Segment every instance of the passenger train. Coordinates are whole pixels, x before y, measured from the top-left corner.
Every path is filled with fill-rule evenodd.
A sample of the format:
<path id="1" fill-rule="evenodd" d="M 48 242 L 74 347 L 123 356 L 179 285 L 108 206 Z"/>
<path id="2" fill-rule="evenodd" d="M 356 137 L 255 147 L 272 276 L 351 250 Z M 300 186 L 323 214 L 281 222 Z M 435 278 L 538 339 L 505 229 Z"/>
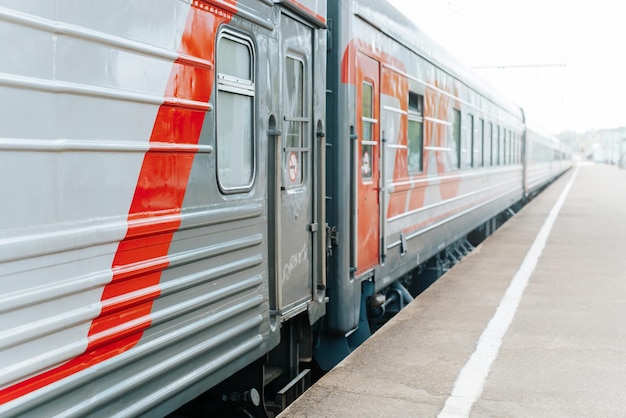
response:
<path id="1" fill-rule="evenodd" d="M 0 1 L 0 191 L 0 416 L 165 416 L 203 394 L 203 399 L 225 401 L 255 416 L 274 415 L 310 384 L 312 363 L 329 370 L 370 334 L 375 320 L 411 301 L 423 273 L 446 270 L 446 253 L 464 249 L 468 233 L 490 233 L 499 215 L 531 197 L 571 166 L 568 152 L 556 139 L 528 126 L 523 110 L 509 102 L 456 61 L 383 0 L 110 0 Z"/>

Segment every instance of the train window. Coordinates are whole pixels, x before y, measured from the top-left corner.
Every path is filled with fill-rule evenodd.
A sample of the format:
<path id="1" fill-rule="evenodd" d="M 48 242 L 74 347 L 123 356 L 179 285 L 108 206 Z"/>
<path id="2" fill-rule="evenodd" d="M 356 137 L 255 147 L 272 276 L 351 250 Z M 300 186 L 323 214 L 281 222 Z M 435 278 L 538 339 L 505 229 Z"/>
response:
<path id="1" fill-rule="evenodd" d="M 505 152 L 505 144 L 504 146 L 505 138 L 505 130 L 503 127 L 499 129 L 498 144 L 498 164 L 500 165 L 504 165 L 505 163 L 505 158 L 504 160 Z"/>
<path id="2" fill-rule="evenodd" d="M 511 131 L 511 141 L 510 139 L 511 147 L 511 164 L 516 164 L 517 153 L 516 148 L 516 137 L 515 133 Z"/>
<path id="3" fill-rule="evenodd" d="M 511 164 L 515 164 L 516 163 L 515 158 L 516 158 L 515 141 L 515 135 L 513 131 L 511 131 L 510 134 L 510 162 Z"/>
<path id="4" fill-rule="evenodd" d="M 507 164 L 512 164 L 512 157 L 513 153 L 512 144 L 512 133 L 509 129 L 509 131 L 507 131 L 507 148 L 506 146 L 507 154 Z"/>
<path id="5" fill-rule="evenodd" d="M 490 167 L 492 158 L 491 152 L 492 146 L 492 138 L 493 124 L 490 122 L 485 125 L 486 132 L 485 130 L 484 135 L 484 139 L 485 137 L 484 144 L 484 165 Z"/>
<path id="6" fill-rule="evenodd" d="M 408 157 L 408 170 L 409 174 L 413 174 L 421 172 L 423 169 L 423 162 L 422 158 L 423 150 L 423 120 L 422 109 L 423 97 L 413 92 L 409 92 L 408 115 Z"/>
<path id="7" fill-rule="evenodd" d="M 493 147 L 491 151 L 492 161 L 493 161 L 493 165 L 500 165 L 500 127 L 496 126 L 493 132 Z"/>
<path id="8" fill-rule="evenodd" d="M 304 88 L 304 64 L 301 60 L 287 56 L 285 64 L 286 90 L 285 111 L 285 119 L 287 122 L 287 128 L 285 134 L 285 151 L 283 155 L 283 165 L 286 169 L 283 172 L 283 181 L 285 185 L 290 187 L 302 185 L 303 179 L 303 153 L 307 150 L 308 144 L 304 144 L 305 138 L 304 131 L 305 127 Z"/>
<path id="9" fill-rule="evenodd" d="M 461 168 L 461 112 L 457 109 L 453 109 L 452 118 L 452 140 L 450 146 L 450 152 L 451 166 L 455 168 Z"/>
<path id="10" fill-rule="evenodd" d="M 503 149 L 504 157 L 504 165 L 508 165 L 510 162 L 510 141 L 509 143 L 510 137 L 510 132 L 509 130 L 505 130 L 503 131 L 504 151 Z"/>
<path id="11" fill-rule="evenodd" d="M 512 137 L 513 132 L 509 131 L 507 131 L 506 136 L 507 141 L 506 144 L 506 160 L 507 164 L 509 164 L 513 163 L 513 141 L 512 143 L 513 135 Z"/>
<path id="12" fill-rule="evenodd" d="M 373 111 L 374 107 L 373 100 L 373 86 L 365 81 L 362 87 L 362 129 L 361 170 L 362 179 L 366 181 L 371 181 L 373 175 L 375 162 L 373 156 L 373 131 L 374 119 Z"/>
<path id="13" fill-rule="evenodd" d="M 511 165 L 516 163 L 515 158 L 516 160 L 515 140 L 515 135 L 513 131 L 511 131 L 510 134 L 510 161 Z"/>
<path id="14" fill-rule="evenodd" d="M 421 115 L 423 113 L 422 109 L 423 107 L 423 96 L 420 95 L 412 92 L 409 92 L 409 99 L 408 110 Z"/>
<path id="15" fill-rule="evenodd" d="M 474 156 L 475 144 L 474 119 L 473 115 L 468 114 L 468 137 L 466 142 L 467 150 L 464 149 L 465 163 L 464 168 L 473 167 L 475 163 Z"/>
<path id="16" fill-rule="evenodd" d="M 510 162 L 510 158 L 509 160 L 510 154 L 510 146 L 509 142 L 510 136 L 510 131 L 506 130 L 503 131 L 504 151 L 503 149 L 504 155 L 504 165 L 508 165 Z"/>
<path id="17" fill-rule="evenodd" d="M 230 33 L 223 33 L 218 41 L 216 58 L 217 70 L 217 87 L 216 110 L 217 136 L 217 165 L 218 181 L 223 191 L 230 192 L 248 190 L 252 185 L 254 173 L 254 126 L 253 122 L 255 85 L 253 74 L 254 62 L 254 51 L 250 40 Z"/>
<path id="18" fill-rule="evenodd" d="M 504 127 L 501 132 L 502 134 L 502 147 L 500 151 L 501 153 L 501 164 L 503 165 L 507 165 L 507 150 L 508 152 L 507 143 L 507 131 Z"/>
<path id="19" fill-rule="evenodd" d="M 513 164 L 517 164 L 517 143 L 516 134 L 513 132 L 511 132 L 511 163 Z"/>
<path id="20" fill-rule="evenodd" d="M 474 150 L 474 159 L 475 167 L 482 167 L 484 164 L 484 156 L 483 152 L 484 148 L 484 122 L 482 119 L 478 119 L 478 122 L 476 126 L 476 142 Z"/>

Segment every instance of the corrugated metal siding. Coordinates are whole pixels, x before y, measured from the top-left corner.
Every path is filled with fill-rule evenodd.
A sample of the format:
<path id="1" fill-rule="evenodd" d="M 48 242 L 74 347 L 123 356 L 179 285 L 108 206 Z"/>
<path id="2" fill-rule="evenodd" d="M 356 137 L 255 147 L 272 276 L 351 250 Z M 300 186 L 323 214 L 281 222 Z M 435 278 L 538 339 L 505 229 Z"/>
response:
<path id="1" fill-rule="evenodd" d="M 145 152 L 149 151 L 174 156 L 210 155 L 211 146 L 160 142 L 148 143 L 160 105 L 172 98 L 163 97 L 174 60 L 192 68 L 214 68 L 212 63 L 176 52 L 191 3 L 175 0 L 149 5 L 141 0 L 122 0 L 107 3 L 81 2 L 73 7 L 53 7 L 46 1 L 23 3 L 18 12 L 0 6 L 0 90 L 5 99 L 0 106 L 5 121 L 0 128 L 0 176 L 11 180 L 1 184 L 4 197 L 0 229 L 0 390 L 74 361 L 86 348 L 118 350 L 108 360 L 80 367 L 63 379 L 54 379 L 11 402 L 0 405 L 0 416 L 134 416 L 158 410 L 170 398 L 190 399 L 262 355 L 268 348 L 267 217 L 263 190 L 229 202 L 211 193 L 209 203 L 166 213 L 156 210 L 129 221 L 128 215 Z M 101 296 L 115 274 L 118 287 L 157 275 L 159 280 L 109 298 Z M 122 238 L 142 241 L 140 247 L 128 249 L 142 255 L 129 262 L 113 263 Z M 176 98 L 169 106 L 200 112 L 208 111 L 208 103 Z M 174 237 L 166 252 L 150 257 L 150 247 L 163 245 Z M 94 317 L 112 325 L 92 334 Z M 151 303 L 151 307 L 134 317 L 131 313 Z M 126 339 L 134 341 L 125 348 Z"/>

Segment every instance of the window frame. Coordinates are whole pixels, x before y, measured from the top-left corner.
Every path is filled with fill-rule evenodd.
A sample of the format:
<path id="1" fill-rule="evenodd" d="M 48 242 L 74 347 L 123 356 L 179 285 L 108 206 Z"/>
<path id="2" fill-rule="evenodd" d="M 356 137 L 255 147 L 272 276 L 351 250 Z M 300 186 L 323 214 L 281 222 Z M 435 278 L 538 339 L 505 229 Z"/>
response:
<path id="1" fill-rule="evenodd" d="M 478 118 L 477 131 L 478 135 L 477 136 L 478 140 L 477 144 L 479 144 L 478 149 L 476 154 L 478 157 L 478 163 L 475 167 L 484 167 L 485 163 L 484 158 L 484 152 L 485 132 L 484 134 L 485 126 L 485 122 L 483 118 L 479 117 Z"/>
<path id="2" fill-rule="evenodd" d="M 359 158 L 359 169 L 362 184 L 373 184 L 374 180 L 374 174 L 376 169 L 375 164 L 378 164 L 374 157 L 375 151 L 375 147 L 379 144 L 374 140 L 378 121 L 375 117 L 375 95 L 376 91 L 374 81 L 366 78 L 362 81 L 361 88 L 361 139 L 360 137 L 361 150 Z M 370 90 L 370 115 L 366 116 L 363 108 L 365 96 L 364 94 L 365 90 L 364 86 L 368 86 Z M 369 173 L 364 173 L 364 153 L 369 150 L 368 159 L 369 157 Z M 366 123 L 369 129 L 369 138 L 366 139 L 365 130 Z"/>
<path id="3" fill-rule="evenodd" d="M 216 159 L 215 170 L 218 187 L 223 194 L 247 193 L 252 189 L 256 181 L 257 161 L 257 141 L 256 122 L 257 101 L 256 80 L 256 50 L 252 36 L 227 28 L 220 31 L 216 38 L 215 53 L 215 92 L 214 96 L 215 106 L 214 116 L 215 126 L 215 151 Z M 250 163 L 250 180 L 244 184 L 226 185 L 222 175 L 220 175 L 221 166 L 220 157 L 220 138 L 224 137 L 220 133 L 220 109 L 219 100 L 220 92 L 240 96 L 244 96 L 250 98 L 250 140 L 246 145 L 250 146 L 250 160 L 242 163 Z M 234 75 L 219 72 L 220 50 L 220 42 L 225 38 L 247 48 L 250 61 L 250 79 L 243 79 Z"/>
<path id="4" fill-rule="evenodd" d="M 453 120 L 451 125 L 452 129 L 452 141 L 456 144 L 456 149 L 454 150 L 456 159 L 456 164 L 453 163 L 454 169 L 460 170 L 462 166 L 462 125 L 463 119 L 461 110 L 453 106 L 452 110 Z"/>
<path id="5" fill-rule="evenodd" d="M 410 91 L 407 97 L 408 101 L 407 108 L 407 170 L 409 175 L 417 175 L 423 173 L 424 159 L 424 126 L 423 103 L 423 96 L 418 93 Z M 418 123 L 420 130 L 419 159 L 419 166 L 417 170 L 411 168 L 415 166 L 410 163 L 411 152 L 410 135 L 409 136 L 411 123 Z M 417 108 L 411 108 L 411 95 L 416 96 L 417 102 Z"/>
<path id="6" fill-rule="evenodd" d="M 298 124 L 299 138 L 298 144 L 295 145 L 289 144 L 289 140 L 286 136 L 283 143 L 283 166 L 287 168 L 291 153 L 296 153 L 298 162 L 299 162 L 297 177 L 295 181 L 290 181 L 287 170 L 283 169 L 282 178 L 282 184 L 286 191 L 301 188 L 305 185 L 308 180 L 307 174 L 308 170 L 307 158 L 305 158 L 305 153 L 311 153 L 311 143 L 306 133 L 310 119 L 310 110 L 307 101 L 310 87 L 307 85 L 308 73 L 309 69 L 305 57 L 299 54 L 288 52 L 282 64 L 286 70 L 288 64 L 288 60 L 299 63 L 301 71 L 300 85 L 301 93 L 300 101 L 301 115 L 287 115 L 287 102 L 284 103 L 284 121 L 290 123 Z M 288 131 L 285 129 L 283 134 L 288 136 Z"/>
<path id="7" fill-rule="evenodd" d="M 484 127 L 488 127 L 489 133 L 488 135 L 485 135 L 485 141 L 483 145 L 483 151 L 485 155 L 484 162 L 484 166 L 488 166 L 488 167 L 492 166 L 492 158 L 493 136 L 493 122 L 487 122 Z M 489 143 L 488 150 L 487 154 L 485 144 Z"/>
<path id="8" fill-rule="evenodd" d="M 469 137 L 467 141 L 468 143 L 468 154 L 466 154 L 466 164 L 465 168 L 475 168 L 475 154 L 474 156 L 475 148 L 475 120 L 474 115 L 468 113 L 467 115 L 469 127 L 468 126 Z"/>

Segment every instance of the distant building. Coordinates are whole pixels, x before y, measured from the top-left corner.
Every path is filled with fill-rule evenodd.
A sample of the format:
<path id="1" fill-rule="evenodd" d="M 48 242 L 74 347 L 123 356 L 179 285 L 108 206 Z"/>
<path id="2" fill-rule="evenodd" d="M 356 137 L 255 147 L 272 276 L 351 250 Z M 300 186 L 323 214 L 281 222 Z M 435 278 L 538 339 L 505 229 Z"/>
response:
<path id="1" fill-rule="evenodd" d="M 600 163 L 616 165 L 626 169 L 626 127 L 610 129 L 593 130 L 581 133 L 571 132 L 564 132 L 558 135 L 559 139 L 570 144 L 572 150 L 581 154 L 583 159 Z"/>

